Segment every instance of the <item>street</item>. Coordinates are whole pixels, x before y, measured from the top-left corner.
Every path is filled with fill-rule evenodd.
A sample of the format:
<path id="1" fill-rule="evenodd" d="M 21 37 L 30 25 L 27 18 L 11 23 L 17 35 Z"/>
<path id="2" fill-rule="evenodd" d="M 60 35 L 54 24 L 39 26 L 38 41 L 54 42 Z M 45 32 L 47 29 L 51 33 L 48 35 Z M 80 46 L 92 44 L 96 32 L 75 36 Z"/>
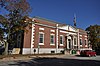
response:
<path id="1" fill-rule="evenodd" d="M 5 61 L 0 61 L 0 66 L 100 66 L 100 56 L 92 57 L 85 57 L 71 56 L 61 55 L 63 56 L 51 57 L 41 57 L 33 58 L 26 60 L 17 60 L 11 61 L 13 60 Z"/>

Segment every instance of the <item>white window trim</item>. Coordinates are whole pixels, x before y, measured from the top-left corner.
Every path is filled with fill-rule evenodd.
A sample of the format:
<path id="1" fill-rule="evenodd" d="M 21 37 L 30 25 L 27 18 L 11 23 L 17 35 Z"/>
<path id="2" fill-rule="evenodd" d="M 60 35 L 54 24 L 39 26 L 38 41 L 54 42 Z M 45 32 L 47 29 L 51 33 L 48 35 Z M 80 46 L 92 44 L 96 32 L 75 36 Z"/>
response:
<path id="1" fill-rule="evenodd" d="M 50 45 L 55 45 L 55 38 L 55 34 L 50 34 Z M 53 35 L 54 37 L 54 44 L 51 44 L 51 35 Z"/>
<path id="2" fill-rule="evenodd" d="M 79 36 L 82 37 L 82 35 Z"/>
<path id="3" fill-rule="evenodd" d="M 55 32 L 55 30 L 50 30 L 50 32 Z"/>
<path id="4" fill-rule="evenodd" d="M 59 36 L 62 37 L 62 44 L 60 44 L 60 46 L 64 46 L 64 41 L 63 43 L 64 39 L 64 36 L 62 35 Z"/>
<path id="5" fill-rule="evenodd" d="M 87 37 L 86 35 L 85 37 Z"/>
<path id="6" fill-rule="evenodd" d="M 43 34 L 43 43 L 39 43 L 39 45 L 44 45 L 44 33 L 43 32 L 39 32 L 39 36 L 41 34 Z M 38 37 L 40 38 L 40 36 Z M 38 40 L 40 41 L 40 39 Z"/>
<path id="7" fill-rule="evenodd" d="M 78 45 L 73 45 L 76 46 Z"/>
<path id="8" fill-rule="evenodd" d="M 87 45 L 87 39 L 84 40 L 86 40 L 86 44 L 84 45 Z"/>
<path id="9" fill-rule="evenodd" d="M 76 38 L 76 45 L 75 44 L 74 42 L 74 46 L 79 46 L 77 44 L 77 37 L 73 37 Z"/>
<path id="10" fill-rule="evenodd" d="M 81 40 L 83 39 L 81 38 L 80 38 Z M 79 45 L 82 46 L 82 44 Z M 82 41 L 82 43 L 83 43 L 83 42 Z"/>
<path id="11" fill-rule="evenodd" d="M 44 28 L 39 28 L 39 30 L 44 30 Z"/>

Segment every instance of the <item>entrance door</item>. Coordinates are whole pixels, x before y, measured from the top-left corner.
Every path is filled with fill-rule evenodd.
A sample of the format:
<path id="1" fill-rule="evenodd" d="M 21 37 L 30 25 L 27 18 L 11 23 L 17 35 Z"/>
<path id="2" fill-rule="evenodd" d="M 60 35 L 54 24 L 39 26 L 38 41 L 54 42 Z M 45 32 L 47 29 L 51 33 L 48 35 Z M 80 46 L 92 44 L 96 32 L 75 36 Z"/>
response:
<path id="1" fill-rule="evenodd" d="M 71 49 L 72 44 L 71 40 L 72 42 L 71 37 L 72 36 L 68 36 L 67 39 L 67 49 Z"/>
<path id="2" fill-rule="evenodd" d="M 69 50 L 70 48 L 71 50 L 71 39 L 68 39 Z"/>

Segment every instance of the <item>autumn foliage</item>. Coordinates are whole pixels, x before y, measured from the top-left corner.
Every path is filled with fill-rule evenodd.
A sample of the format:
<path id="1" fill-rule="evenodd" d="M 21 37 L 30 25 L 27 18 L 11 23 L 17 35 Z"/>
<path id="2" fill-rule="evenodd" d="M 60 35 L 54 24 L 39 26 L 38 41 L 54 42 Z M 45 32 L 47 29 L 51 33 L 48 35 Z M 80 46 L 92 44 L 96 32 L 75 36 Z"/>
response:
<path id="1" fill-rule="evenodd" d="M 100 48 L 100 25 L 90 25 L 90 26 L 86 28 L 87 34 L 88 32 L 88 37 L 89 41 L 92 46 L 93 49 L 97 49 Z"/>

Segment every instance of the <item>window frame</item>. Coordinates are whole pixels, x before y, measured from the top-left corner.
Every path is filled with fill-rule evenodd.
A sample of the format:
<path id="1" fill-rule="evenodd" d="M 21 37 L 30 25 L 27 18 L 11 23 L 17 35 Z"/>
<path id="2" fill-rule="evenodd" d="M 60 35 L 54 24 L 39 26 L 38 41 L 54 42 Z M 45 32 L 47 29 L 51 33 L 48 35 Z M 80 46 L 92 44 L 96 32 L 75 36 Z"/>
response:
<path id="1" fill-rule="evenodd" d="M 44 45 L 44 34 L 43 32 L 39 32 L 39 45 Z M 42 43 L 40 43 L 40 34 L 42 34 L 43 35 L 42 39 L 43 39 Z"/>
<path id="2" fill-rule="evenodd" d="M 50 45 L 55 45 L 55 34 L 50 34 Z M 53 44 L 51 41 L 51 36 L 53 36 Z"/>
<path id="3" fill-rule="evenodd" d="M 77 38 L 75 36 L 74 41 L 74 46 L 77 46 Z M 76 40 L 76 41 L 75 42 L 75 40 Z"/>
<path id="4" fill-rule="evenodd" d="M 82 45 L 82 38 L 80 38 L 80 45 Z"/>
<path id="5" fill-rule="evenodd" d="M 64 39 L 64 36 L 62 35 L 60 35 L 60 46 L 63 46 L 64 45 L 64 41 L 63 43 Z M 62 43 L 61 40 L 61 36 L 62 38 Z"/>
<path id="6" fill-rule="evenodd" d="M 85 39 L 85 45 L 87 45 L 87 39 Z"/>

